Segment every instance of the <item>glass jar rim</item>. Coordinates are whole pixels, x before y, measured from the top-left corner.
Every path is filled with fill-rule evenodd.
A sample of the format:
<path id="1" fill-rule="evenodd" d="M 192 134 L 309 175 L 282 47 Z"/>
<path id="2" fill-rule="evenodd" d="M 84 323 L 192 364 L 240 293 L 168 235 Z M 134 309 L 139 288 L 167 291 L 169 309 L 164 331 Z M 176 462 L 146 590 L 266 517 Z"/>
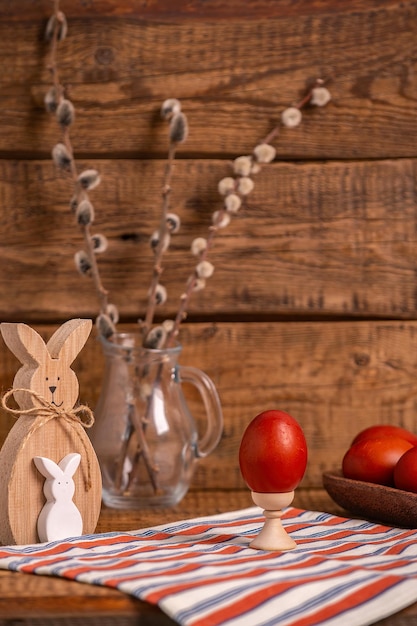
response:
<path id="1" fill-rule="evenodd" d="M 98 335 L 98 339 L 101 343 L 104 349 L 116 351 L 119 350 L 123 350 L 137 353 L 157 355 L 170 354 L 179 354 L 182 349 L 182 345 L 177 342 L 173 345 L 165 348 L 151 348 L 145 347 L 139 342 L 141 339 L 139 331 L 116 331 L 109 339 L 102 335 Z"/>

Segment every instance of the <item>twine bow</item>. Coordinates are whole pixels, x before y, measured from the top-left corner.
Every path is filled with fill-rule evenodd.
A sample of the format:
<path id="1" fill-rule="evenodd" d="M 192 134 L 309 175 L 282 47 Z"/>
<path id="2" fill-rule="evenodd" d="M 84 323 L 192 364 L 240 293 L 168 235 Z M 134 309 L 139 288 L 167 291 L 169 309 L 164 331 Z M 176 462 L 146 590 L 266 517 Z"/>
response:
<path id="1" fill-rule="evenodd" d="M 75 424 L 79 424 L 86 428 L 90 428 L 94 423 L 94 417 L 90 408 L 84 404 L 70 410 L 64 410 L 47 401 L 42 395 L 30 389 L 19 388 L 17 389 L 11 389 L 4 394 L 1 399 L 2 407 L 17 419 L 21 416 L 36 416 L 22 443 L 21 450 L 25 446 L 31 435 L 37 430 L 45 425 L 52 419 L 57 418 L 64 419 L 75 431 L 79 439 L 84 450 L 87 466 L 87 478 L 85 481 L 85 487 L 86 491 L 90 490 L 92 486 L 91 475 L 91 465 L 89 451 L 85 441 L 79 431 L 75 428 Z M 40 406 L 34 406 L 28 409 L 18 409 L 8 406 L 8 400 L 17 392 L 24 392 L 30 395 L 39 402 Z"/>

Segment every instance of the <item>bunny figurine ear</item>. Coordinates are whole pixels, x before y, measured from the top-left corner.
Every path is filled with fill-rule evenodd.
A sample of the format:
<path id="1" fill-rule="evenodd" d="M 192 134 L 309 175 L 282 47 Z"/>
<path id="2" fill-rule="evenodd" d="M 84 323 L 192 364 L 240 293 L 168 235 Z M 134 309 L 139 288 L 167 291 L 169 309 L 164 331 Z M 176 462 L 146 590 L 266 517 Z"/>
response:
<path id="1" fill-rule="evenodd" d="M 70 453 L 61 460 L 58 465 L 61 470 L 65 476 L 72 477 L 75 473 L 80 463 L 81 459 L 81 455 L 78 453 Z"/>
<path id="2" fill-rule="evenodd" d="M 50 479 L 62 477 L 63 473 L 62 469 L 53 461 L 47 457 L 35 456 L 33 460 L 37 469 L 45 478 Z"/>
<path id="3" fill-rule="evenodd" d="M 15 354 L 21 363 L 35 366 L 39 363 L 39 359 L 47 353 L 45 343 L 41 336 L 32 328 L 26 324 L 16 324 L 4 322 L 0 326 L 1 333 L 5 343 L 10 350 Z"/>
<path id="4" fill-rule="evenodd" d="M 13 354 L 18 358 L 22 365 L 15 375 L 13 386 L 16 389 L 31 389 L 34 374 L 39 367 L 45 367 L 45 364 L 50 358 L 47 347 L 41 336 L 33 329 L 29 326 L 23 323 L 0 323 L 0 330 L 6 344 Z M 34 406 L 33 397 L 23 391 L 17 391 L 14 395 L 17 402 L 21 408 L 26 409 Z"/>
<path id="5" fill-rule="evenodd" d="M 47 479 L 57 479 L 64 476 L 71 477 L 74 475 L 81 461 L 81 455 L 78 453 L 70 453 L 63 458 L 58 464 L 46 457 L 35 456 L 33 460 L 39 472 Z"/>
<path id="6" fill-rule="evenodd" d="M 0 323 L 0 330 L 6 344 L 11 351 L 19 360 L 24 365 L 28 365 L 33 367 L 37 366 L 42 359 L 47 353 L 47 349 L 45 343 L 39 334 L 29 326 L 23 323 Z"/>
<path id="7" fill-rule="evenodd" d="M 92 328 L 92 321 L 88 319 L 72 319 L 63 324 L 52 336 L 47 343 L 47 348 L 49 353 L 52 358 L 61 360 L 65 365 L 69 366 L 75 359 L 85 344 L 88 338 Z"/>

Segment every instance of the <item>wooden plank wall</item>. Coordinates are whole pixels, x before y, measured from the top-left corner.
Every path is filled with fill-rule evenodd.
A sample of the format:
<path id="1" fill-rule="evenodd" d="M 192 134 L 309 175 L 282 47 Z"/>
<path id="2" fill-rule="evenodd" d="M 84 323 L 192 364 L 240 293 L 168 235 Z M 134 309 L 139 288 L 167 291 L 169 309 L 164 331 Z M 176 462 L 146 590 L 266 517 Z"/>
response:
<path id="1" fill-rule="evenodd" d="M 228 0 L 162 0 L 139 3 L 129 0 L 62 0 L 61 7 L 69 21 L 68 37 L 59 47 L 60 76 L 77 111 L 72 137 L 78 168 L 95 167 L 104 181 L 94 193 L 97 231 L 109 237 L 109 251 L 99 259 L 104 284 L 121 311 L 123 326 L 131 327 L 142 314 L 152 265 L 148 239 L 159 219 L 167 130 L 159 115 L 160 104 L 168 97 L 180 98 L 190 125 L 189 139 L 179 151 L 172 186 L 172 207 L 181 215 L 183 226 L 172 245 L 163 278 L 171 296 L 160 317 L 172 316 L 193 262 L 188 249 L 193 237 L 206 235 L 212 212 L 219 208 L 218 181 L 230 173 L 231 159 L 249 152 L 277 124 L 282 109 L 299 100 L 315 77 L 328 78 L 333 100 L 324 109 L 308 109 L 299 128 L 282 130 L 275 143 L 278 158 L 258 174 L 249 202 L 217 240 L 211 259 L 217 269 L 206 290 L 195 295 L 182 331 L 183 362 L 203 368 L 216 383 L 224 408 L 225 432 L 217 451 L 200 464 L 194 483 L 195 488 L 243 488 L 237 464 L 237 450 L 244 427 L 260 410 L 273 407 L 290 411 L 304 427 L 311 453 L 304 487 L 320 488 L 322 470 L 338 468 L 345 448 L 358 430 L 374 422 L 396 423 L 417 430 L 417 243 L 417 2 L 386 0 Z M 53 6 L 51 0 L 4 0 L 0 5 L 0 190 L 0 319 L 33 324 L 45 337 L 69 317 L 96 317 L 97 305 L 90 283 L 75 272 L 72 257 L 81 245 L 81 237 L 68 207 L 72 184 L 51 165 L 51 147 L 60 139 L 56 122 L 44 111 L 43 98 L 50 85 L 48 49 L 42 35 Z M 99 390 L 103 362 L 98 344 L 93 336 L 77 362 L 82 401 L 94 406 Z M 3 344 L 0 350 L 0 384 L 7 389 L 19 364 Z M 0 436 L 3 440 L 13 420 L 2 412 Z"/>

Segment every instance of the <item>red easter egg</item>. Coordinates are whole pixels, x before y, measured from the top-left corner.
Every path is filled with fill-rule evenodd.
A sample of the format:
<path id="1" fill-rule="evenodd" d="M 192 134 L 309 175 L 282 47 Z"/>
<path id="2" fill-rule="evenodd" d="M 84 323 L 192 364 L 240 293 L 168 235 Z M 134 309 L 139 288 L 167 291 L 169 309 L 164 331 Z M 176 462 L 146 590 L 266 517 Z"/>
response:
<path id="1" fill-rule="evenodd" d="M 397 463 L 394 469 L 394 485 L 399 489 L 412 492 L 417 494 L 417 445 L 404 453 Z"/>
<path id="2" fill-rule="evenodd" d="M 239 451 L 239 464 L 242 475 L 249 488 L 253 491 L 261 493 L 281 493 L 293 491 L 298 485 L 304 475 L 307 463 L 307 446 L 303 431 L 297 421 L 284 411 L 276 410 L 268 410 L 259 414 L 250 422 L 245 431 L 242 438 Z"/>
<path id="3" fill-rule="evenodd" d="M 390 486 L 394 486 L 394 468 L 402 456 L 408 450 L 413 448 L 413 445 L 408 441 L 399 437 L 382 437 L 378 439 L 362 439 L 353 444 L 344 455 L 342 463 L 342 468 L 343 476 L 347 478 Z"/>
<path id="4" fill-rule="evenodd" d="M 378 439 L 388 437 L 398 437 L 410 442 L 415 446 L 417 445 L 417 435 L 409 430 L 396 425 L 386 424 L 378 424 L 366 428 L 358 433 L 352 441 L 351 446 L 362 440 L 369 439 Z"/>

